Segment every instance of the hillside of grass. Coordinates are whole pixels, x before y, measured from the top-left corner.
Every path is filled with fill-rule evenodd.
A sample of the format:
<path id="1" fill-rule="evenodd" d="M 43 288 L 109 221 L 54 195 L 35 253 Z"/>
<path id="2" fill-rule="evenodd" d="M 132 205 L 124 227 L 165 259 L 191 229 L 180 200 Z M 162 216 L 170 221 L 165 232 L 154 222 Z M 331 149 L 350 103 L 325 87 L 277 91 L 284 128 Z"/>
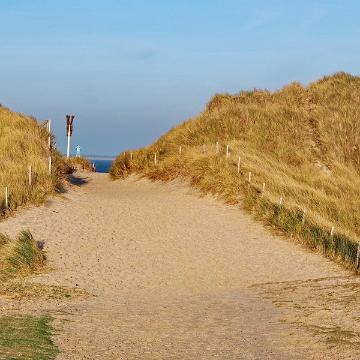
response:
<path id="1" fill-rule="evenodd" d="M 14 112 L 4 107 L 0 106 L 0 216 L 28 202 L 37 204 L 44 200 L 46 195 L 61 187 L 65 173 L 71 170 L 57 151 L 49 148 L 49 134 L 53 143 L 53 137 L 48 131 L 47 123 L 39 123 L 34 118 Z M 49 157 L 52 156 L 51 173 L 49 171 Z M 5 190 L 7 187 L 8 193 L 8 203 L 6 204 Z M 32 178 L 30 185 L 29 178 L 29 169 L 30 165 Z"/>
<path id="2" fill-rule="evenodd" d="M 346 73 L 339 73 L 323 78 L 306 86 L 294 82 L 275 92 L 264 90 L 242 91 L 235 95 L 215 95 L 200 115 L 174 128 L 151 145 L 143 149 L 131 150 L 118 156 L 109 173 L 114 179 L 124 178 L 133 172 L 152 179 L 169 181 L 179 177 L 186 179 L 203 193 L 211 193 L 232 204 L 238 204 L 252 213 L 259 219 L 317 251 L 352 267 L 356 263 L 360 226 L 360 78 Z"/>

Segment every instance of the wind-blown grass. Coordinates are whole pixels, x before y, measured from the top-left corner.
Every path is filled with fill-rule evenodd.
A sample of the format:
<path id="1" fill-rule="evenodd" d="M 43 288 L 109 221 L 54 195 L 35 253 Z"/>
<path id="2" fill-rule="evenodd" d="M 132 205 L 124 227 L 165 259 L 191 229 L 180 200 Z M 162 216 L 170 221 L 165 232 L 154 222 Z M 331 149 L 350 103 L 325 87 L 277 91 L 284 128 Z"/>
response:
<path id="1" fill-rule="evenodd" d="M 109 173 L 114 178 L 123 178 L 134 172 L 155 180 L 171 180 L 179 177 L 189 179 L 194 186 L 204 193 L 212 193 L 232 204 L 241 204 L 258 218 L 292 236 L 318 251 L 352 266 L 356 259 L 356 253 L 360 230 L 360 103 L 360 78 L 342 72 L 322 79 L 305 87 L 297 83 L 293 83 L 274 93 L 264 90 L 243 91 L 236 95 L 217 95 L 211 100 L 203 113 L 174 128 L 150 146 L 132 152 L 133 159 L 126 153 L 118 156 Z M 236 170 L 240 155 L 240 173 Z M 226 146 L 230 148 L 226 158 Z"/>
<path id="2" fill-rule="evenodd" d="M 42 250 L 40 250 L 30 231 L 22 231 L 15 240 L 13 240 L 6 236 L 2 235 L 0 237 L 0 282 L 4 283 L 5 282 L 12 279 L 24 277 L 38 272 L 44 269 L 45 265 L 45 256 Z"/>
<path id="3" fill-rule="evenodd" d="M 37 204 L 43 201 L 48 194 L 60 187 L 65 173 L 71 170 L 57 151 L 53 149 L 49 151 L 49 135 L 46 124 L 40 124 L 34 118 L 10 111 L 10 110 L 0 106 L 0 216 L 11 210 L 15 209 L 20 205 L 30 202 Z M 8 187 L 9 197 L 8 208 L 6 208 L 5 199 L 5 188 Z M 49 173 L 49 156 L 52 156 L 52 167 L 51 176 Z M 32 181 L 30 187 L 29 180 L 29 165 L 32 169 Z M 53 142 L 53 138 L 51 134 L 51 142 Z"/>

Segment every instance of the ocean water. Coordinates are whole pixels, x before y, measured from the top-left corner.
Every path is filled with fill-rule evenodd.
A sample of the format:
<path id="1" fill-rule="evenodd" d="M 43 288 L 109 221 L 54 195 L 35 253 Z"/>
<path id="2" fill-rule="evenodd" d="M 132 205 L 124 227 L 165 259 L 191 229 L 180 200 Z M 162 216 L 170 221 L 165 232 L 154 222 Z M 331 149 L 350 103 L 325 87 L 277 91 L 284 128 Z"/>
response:
<path id="1" fill-rule="evenodd" d="M 93 163 L 95 163 L 96 168 L 96 172 L 103 173 L 108 173 L 110 168 L 113 161 L 113 159 L 95 159 L 89 158 L 89 160 Z"/>

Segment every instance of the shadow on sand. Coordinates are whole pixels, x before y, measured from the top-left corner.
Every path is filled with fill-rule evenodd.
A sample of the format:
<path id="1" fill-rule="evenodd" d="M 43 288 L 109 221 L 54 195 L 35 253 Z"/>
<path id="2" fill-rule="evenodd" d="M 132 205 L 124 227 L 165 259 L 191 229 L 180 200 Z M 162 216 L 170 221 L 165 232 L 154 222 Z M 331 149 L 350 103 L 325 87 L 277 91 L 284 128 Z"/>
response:
<path id="1" fill-rule="evenodd" d="M 86 185 L 89 181 L 89 177 L 84 176 L 77 174 L 70 174 L 68 178 L 69 182 L 73 185 L 80 186 Z"/>
<path id="2" fill-rule="evenodd" d="M 80 186 L 86 185 L 90 181 L 88 177 L 77 174 L 71 174 L 69 175 L 68 176 L 68 180 L 71 185 Z M 61 185 L 61 186 L 57 188 L 57 192 L 61 194 L 62 194 L 66 193 L 68 189 L 67 190 L 66 186 Z"/>

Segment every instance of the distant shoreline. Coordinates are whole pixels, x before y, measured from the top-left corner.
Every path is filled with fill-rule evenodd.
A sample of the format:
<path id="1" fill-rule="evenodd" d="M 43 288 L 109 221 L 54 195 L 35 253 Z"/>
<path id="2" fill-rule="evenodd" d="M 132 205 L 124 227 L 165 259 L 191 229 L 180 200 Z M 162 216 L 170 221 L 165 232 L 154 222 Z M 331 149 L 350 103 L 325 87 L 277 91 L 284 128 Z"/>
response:
<path id="1" fill-rule="evenodd" d="M 110 156 L 94 155 L 80 155 L 82 156 L 89 159 L 94 160 L 107 160 L 111 161 L 115 160 L 116 156 Z"/>

